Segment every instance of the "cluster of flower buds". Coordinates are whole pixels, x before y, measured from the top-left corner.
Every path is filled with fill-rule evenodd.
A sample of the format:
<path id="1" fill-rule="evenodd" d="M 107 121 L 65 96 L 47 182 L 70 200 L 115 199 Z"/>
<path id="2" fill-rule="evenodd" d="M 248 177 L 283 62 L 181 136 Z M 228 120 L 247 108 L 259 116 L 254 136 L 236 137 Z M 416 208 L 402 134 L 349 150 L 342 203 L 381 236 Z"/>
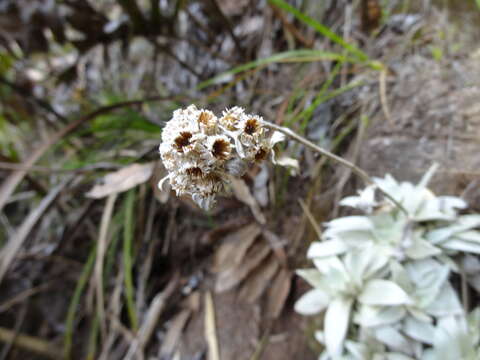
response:
<path id="1" fill-rule="evenodd" d="M 185 109 L 179 109 L 174 111 L 172 119 L 168 121 L 162 133 L 162 142 L 159 149 L 162 160 L 168 172 L 167 176 L 158 184 L 161 188 L 164 181 L 168 179 L 172 189 L 176 191 L 177 196 L 188 195 L 202 208 L 208 210 L 215 204 L 215 198 L 217 194 L 225 191 L 229 175 L 242 176 L 252 163 L 261 162 L 269 156 L 274 160 L 273 145 L 285 138 L 282 133 L 265 128 L 262 117 L 256 115 L 246 114 L 242 108 L 234 107 L 223 112 L 223 116 L 219 118 L 209 110 L 199 109 L 193 104 Z"/>

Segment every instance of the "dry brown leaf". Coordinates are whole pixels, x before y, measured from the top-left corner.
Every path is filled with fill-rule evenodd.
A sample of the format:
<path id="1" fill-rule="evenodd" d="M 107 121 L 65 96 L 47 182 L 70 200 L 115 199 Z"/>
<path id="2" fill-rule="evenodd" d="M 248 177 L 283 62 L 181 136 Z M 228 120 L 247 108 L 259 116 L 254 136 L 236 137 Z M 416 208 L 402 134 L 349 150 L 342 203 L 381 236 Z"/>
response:
<path id="1" fill-rule="evenodd" d="M 247 277 L 250 272 L 254 269 L 268 256 L 271 251 L 269 246 L 262 242 L 258 242 L 252 246 L 244 261 L 237 266 L 227 269 L 219 274 L 216 280 L 215 291 L 219 293 L 229 290 L 238 285 L 241 281 Z"/>
<path id="2" fill-rule="evenodd" d="M 220 272 L 240 264 L 240 263 L 250 247 L 261 231 L 260 227 L 256 223 L 252 223 L 235 232 L 231 233 L 225 237 L 222 244 L 215 253 L 213 269 L 211 270 L 214 272 Z"/>
<path id="3" fill-rule="evenodd" d="M 259 206 L 256 200 L 252 195 L 249 188 L 245 182 L 241 179 L 235 178 L 232 175 L 230 178 L 231 184 L 235 197 L 240 201 L 244 203 L 249 206 L 255 218 L 260 224 L 266 224 L 266 219 Z"/>
<path id="4" fill-rule="evenodd" d="M 273 281 L 272 286 L 268 289 L 267 298 L 267 305 L 266 312 L 268 317 L 276 318 L 280 315 L 290 291 L 291 285 L 291 271 L 284 269 L 280 270 Z"/>
<path id="5" fill-rule="evenodd" d="M 191 310 L 185 309 L 175 316 L 171 322 L 168 330 L 160 350 L 160 358 L 170 358 L 175 350 L 182 333 L 183 329 L 189 318 L 191 314 Z"/>
<path id="6" fill-rule="evenodd" d="M 270 256 L 268 259 L 257 268 L 254 271 L 246 280 L 240 291 L 239 297 L 245 300 L 250 303 L 255 302 L 264 292 L 266 288 L 270 285 L 273 278 L 277 272 L 279 267 L 279 264 L 277 260 L 274 256 Z"/>
<path id="7" fill-rule="evenodd" d="M 268 230 L 264 230 L 263 233 L 264 238 L 265 238 L 270 245 L 280 263 L 282 264 L 286 264 L 287 260 L 287 256 L 285 250 L 284 250 L 286 242 L 287 241 L 283 240 L 278 236 L 274 233 Z"/>
<path id="8" fill-rule="evenodd" d="M 141 164 L 132 164 L 112 173 L 107 174 L 103 179 L 103 183 L 95 185 L 86 195 L 88 197 L 97 199 L 105 197 L 112 194 L 126 191 L 149 180 L 152 175 L 154 164 L 152 161 L 151 163 Z"/>

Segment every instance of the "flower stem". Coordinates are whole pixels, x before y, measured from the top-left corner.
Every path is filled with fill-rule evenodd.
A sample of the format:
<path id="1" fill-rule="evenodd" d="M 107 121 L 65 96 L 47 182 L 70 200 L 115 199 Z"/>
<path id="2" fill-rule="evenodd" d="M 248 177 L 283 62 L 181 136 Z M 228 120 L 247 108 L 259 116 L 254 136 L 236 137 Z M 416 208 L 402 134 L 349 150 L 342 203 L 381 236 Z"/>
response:
<path id="1" fill-rule="evenodd" d="M 368 185 L 375 184 L 371 178 L 365 171 L 349 161 L 331 152 L 320 147 L 286 127 L 283 127 L 263 120 L 263 125 L 269 128 L 280 132 L 286 135 L 295 140 L 316 152 L 350 169 L 354 173 L 358 176 Z M 377 187 L 384 195 L 387 198 L 399 209 L 407 215 L 407 218 L 409 215 L 406 209 L 395 199 L 393 197 L 378 186 Z"/>

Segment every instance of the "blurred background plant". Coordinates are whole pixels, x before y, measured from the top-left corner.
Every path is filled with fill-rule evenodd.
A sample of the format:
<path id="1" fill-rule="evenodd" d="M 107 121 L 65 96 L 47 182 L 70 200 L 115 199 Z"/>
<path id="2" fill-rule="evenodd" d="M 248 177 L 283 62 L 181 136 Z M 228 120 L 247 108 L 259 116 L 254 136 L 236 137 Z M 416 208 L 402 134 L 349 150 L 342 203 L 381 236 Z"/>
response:
<path id="1" fill-rule="evenodd" d="M 292 128 L 314 143 L 342 155 L 381 178 L 388 172 L 403 180 L 417 179 L 435 159 L 442 165 L 431 186 L 442 193 L 462 195 L 475 210 L 480 207 L 478 188 L 478 66 L 478 11 L 475 1 L 337 0 L 261 0 L 0 0 L 0 265 L 0 359 L 52 358 L 97 359 L 151 358 L 199 359 L 217 354 L 224 360 L 244 358 L 267 359 L 316 358 L 319 343 L 312 341 L 314 325 L 292 312 L 294 302 L 308 287 L 293 272 L 305 264 L 305 249 L 321 232 L 311 219 L 322 221 L 339 217 L 339 200 L 358 186 L 350 173 L 292 141 L 278 147 L 278 155 L 300 159 L 301 172 L 296 176 L 284 168 L 264 164 L 250 169 L 241 179 L 231 182 L 233 197 L 220 198 L 216 209 L 204 214 L 187 198 L 175 198 L 155 186 L 166 174 L 157 154 L 162 129 L 174 110 L 193 103 L 219 113 L 235 104 L 274 123 Z M 479 289 L 477 256 L 464 257 L 468 284 Z M 459 326 L 456 341 L 460 344 L 468 322 Z M 470 290 L 470 306 L 479 301 Z M 380 345 L 371 351 L 388 351 Z"/>

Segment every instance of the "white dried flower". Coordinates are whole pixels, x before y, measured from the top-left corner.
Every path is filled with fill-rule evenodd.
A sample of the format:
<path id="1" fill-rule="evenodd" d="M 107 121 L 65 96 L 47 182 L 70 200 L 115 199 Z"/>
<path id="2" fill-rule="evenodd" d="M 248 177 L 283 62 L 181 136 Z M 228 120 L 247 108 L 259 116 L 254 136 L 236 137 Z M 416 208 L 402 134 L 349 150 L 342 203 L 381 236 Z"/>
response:
<path id="1" fill-rule="evenodd" d="M 228 181 L 228 174 L 236 176 L 242 176 L 250 164 L 264 160 L 271 153 L 273 158 L 273 146 L 279 141 L 283 140 L 283 135 L 277 132 L 273 132 L 264 126 L 261 116 L 246 114 L 242 108 L 234 107 L 223 112 L 223 116 L 219 119 L 210 110 L 198 109 L 194 104 L 184 109 L 175 110 L 172 118 L 166 125 L 162 134 L 162 142 L 159 148 L 162 160 L 169 173 L 159 184 L 160 188 L 164 181 L 168 180 L 177 195 L 189 195 L 202 209 L 209 209 L 215 204 L 215 196 L 219 193 L 223 192 Z"/>
<path id="2" fill-rule="evenodd" d="M 235 106 L 234 108 L 223 110 L 223 115 L 219 120 L 220 125 L 229 131 L 233 131 L 238 130 L 239 124 L 246 116 L 246 115 L 243 108 Z"/>

